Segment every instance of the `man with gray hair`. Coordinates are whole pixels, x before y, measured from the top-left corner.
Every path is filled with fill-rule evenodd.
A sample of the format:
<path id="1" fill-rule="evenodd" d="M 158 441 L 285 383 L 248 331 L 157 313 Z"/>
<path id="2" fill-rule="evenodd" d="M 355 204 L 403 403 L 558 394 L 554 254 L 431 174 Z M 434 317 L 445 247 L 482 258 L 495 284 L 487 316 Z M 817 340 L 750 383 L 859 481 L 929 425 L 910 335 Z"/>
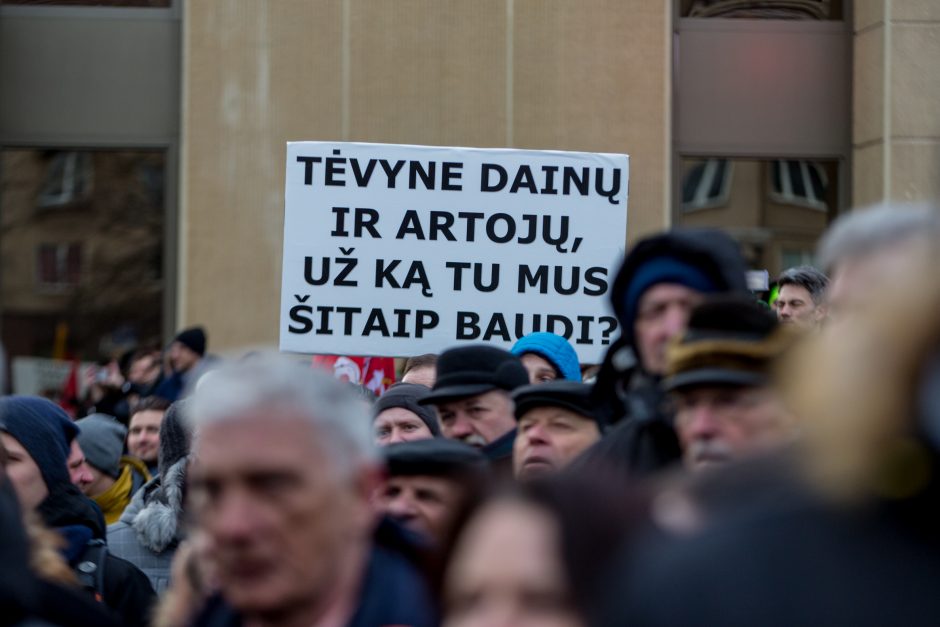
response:
<path id="1" fill-rule="evenodd" d="M 779 277 L 777 281 L 779 291 L 774 306 L 780 323 L 790 324 L 802 329 L 818 328 L 826 318 L 827 306 L 825 301 L 826 291 L 829 282 L 828 277 L 817 269 L 808 265 L 786 269 Z"/>
<path id="2" fill-rule="evenodd" d="M 363 403 L 340 382 L 278 355 L 259 355 L 218 369 L 194 392 L 188 412 L 194 422 L 193 463 L 190 472 L 190 499 L 197 524 L 208 540 L 210 561 L 217 575 L 220 593 L 210 598 L 194 625 L 330 625 L 369 626 L 391 624 L 420 626 L 436 624 L 429 596 L 423 581 L 402 556 L 373 544 L 372 533 L 377 522 L 369 500 L 383 473 L 372 439 L 371 420 Z"/>
<path id="3" fill-rule="evenodd" d="M 829 229 L 820 242 L 817 252 L 818 265 L 831 277 L 827 298 L 830 316 L 837 317 L 864 305 L 865 299 L 879 296 L 878 286 L 896 280 L 912 262 L 923 257 L 940 236 L 940 214 L 935 206 L 904 204 L 882 204 L 867 208 L 855 210 L 839 218 Z M 934 281 L 935 277 L 923 277 Z"/>

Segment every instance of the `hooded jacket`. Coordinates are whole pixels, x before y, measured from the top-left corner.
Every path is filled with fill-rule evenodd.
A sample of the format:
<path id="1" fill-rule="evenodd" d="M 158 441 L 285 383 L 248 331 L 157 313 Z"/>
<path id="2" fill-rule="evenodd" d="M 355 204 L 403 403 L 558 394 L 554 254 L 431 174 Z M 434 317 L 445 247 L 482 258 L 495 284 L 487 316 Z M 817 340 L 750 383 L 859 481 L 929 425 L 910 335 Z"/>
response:
<path id="1" fill-rule="evenodd" d="M 586 453 L 587 457 L 626 456 L 630 461 L 626 464 L 635 472 L 643 473 L 655 471 L 678 460 L 676 441 L 659 426 L 652 425 L 652 421 L 663 421 L 671 431 L 670 419 L 663 410 L 663 397 L 658 377 L 645 371 L 635 348 L 636 340 L 634 333 L 636 303 L 627 303 L 631 286 L 645 265 L 656 259 L 670 258 L 693 267 L 701 273 L 711 285 L 711 292 L 748 294 L 745 263 L 737 243 L 725 233 L 713 229 L 677 228 L 641 240 L 629 252 L 615 278 L 610 291 L 611 304 L 619 324 L 621 335 L 609 348 L 597 376 L 594 391 L 594 401 L 599 413 L 611 425 L 630 420 L 641 423 L 613 431 L 618 441 L 614 448 L 601 442 Z M 605 465 L 623 468 L 624 459 L 616 459 Z"/>
<path id="2" fill-rule="evenodd" d="M 172 559 L 184 533 L 182 520 L 185 500 L 185 485 L 191 438 L 191 432 L 181 417 L 186 401 L 178 401 L 169 407 L 161 424 L 160 448 L 158 454 L 160 474 L 136 493 L 117 523 L 107 527 L 109 550 L 141 569 L 159 594 L 169 586 Z"/>
<path id="3" fill-rule="evenodd" d="M 59 533 L 65 541 L 63 555 L 74 570 L 83 562 L 92 540 L 104 540 L 105 530 L 104 519 L 99 509 L 70 482 L 67 465 L 67 453 L 77 430 L 63 411 L 51 401 L 34 397 L 12 397 L 0 398 L 0 426 L 24 447 L 36 463 L 49 493 L 36 509 L 46 526 Z M 130 563 L 107 552 L 101 562 L 103 569 L 103 589 L 99 591 L 103 605 L 109 608 L 127 626 L 149 624 L 149 612 L 154 599 L 153 589 L 145 576 Z"/>
<path id="4" fill-rule="evenodd" d="M 184 497 L 184 483 L 188 458 L 184 458 L 169 468 L 164 476 L 153 479 L 137 492 L 117 523 L 108 526 L 107 535 L 109 548 L 112 553 L 134 564 L 147 576 L 157 593 L 161 594 L 169 585 L 172 559 L 180 542 L 184 538 L 182 521 Z"/>

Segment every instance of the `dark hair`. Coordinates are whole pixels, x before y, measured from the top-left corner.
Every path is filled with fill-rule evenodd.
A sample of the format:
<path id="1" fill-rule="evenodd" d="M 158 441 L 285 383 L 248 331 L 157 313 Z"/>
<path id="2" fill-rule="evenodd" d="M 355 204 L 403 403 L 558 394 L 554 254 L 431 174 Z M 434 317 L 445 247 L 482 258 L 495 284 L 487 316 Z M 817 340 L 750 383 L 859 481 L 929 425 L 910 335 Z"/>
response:
<path id="1" fill-rule="evenodd" d="M 574 608 L 585 619 L 594 605 L 598 594 L 604 587 L 604 578 L 608 569 L 621 554 L 621 549 L 627 547 L 645 519 L 647 495 L 612 476 L 606 477 L 601 473 L 564 473 L 554 477 L 518 484 L 505 484 L 481 501 L 460 521 L 446 550 L 445 568 L 441 569 L 438 590 L 444 591 L 444 579 L 460 538 L 470 522 L 490 505 L 502 502 L 515 502 L 532 505 L 548 514 L 558 523 L 560 531 L 560 544 L 558 552 Z"/>
<path id="2" fill-rule="evenodd" d="M 435 367 L 439 356 L 433 353 L 429 353 L 421 355 L 407 358 L 402 369 L 402 376 L 414 369 L 425 367 Z"/>
<path id="3" fill-rule="evenodd" d="M 140 399 L 131 409 L 129 416 L 131 418 L 136 414 L 142 411 L 153 410 L 165 412 L 171 404 L 169 400 L 158 396 L 148 396 Z"/>
<path id="4" fill-rule="evenodd" d="M 786 285 L 796 285 L 802 287 L 808 291 L 813 301 L 817 305 L 822 302 L 824 295 L 829 283 L 828 277 L 819 270 L 812 266 L 806 265 L 790 268 L 781 273 L 777 281 L 779 287 L 781 288 Z"/>

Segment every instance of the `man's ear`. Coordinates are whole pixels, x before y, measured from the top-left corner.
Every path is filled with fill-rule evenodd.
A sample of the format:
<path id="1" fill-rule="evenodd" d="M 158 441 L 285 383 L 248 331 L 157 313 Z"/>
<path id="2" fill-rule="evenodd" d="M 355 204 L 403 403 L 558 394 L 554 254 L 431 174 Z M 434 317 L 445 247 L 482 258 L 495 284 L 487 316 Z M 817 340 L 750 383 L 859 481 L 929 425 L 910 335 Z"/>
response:
<path id="1" fill-rule="evenodd" d="M 365 520 L 360 521 L 370 528 L 375 526 L 378 522 L 380 515 L 374 505 L 375 495 L 383 484 L 386 477 L 386 471 L 384 465 L 376 463 L 364 464 L 357 470 L 354 478 L 353 489 L 358 500 L 366 506 L 361 510 Z"/>
<path id="2" fill-rule="evenodd" d="M 825 304 L 820 304 L 815 308 L 814 313 L 814 321 L 819 322 L 823 321 L 827 317 L 828 313 L 828 306 Z"/>

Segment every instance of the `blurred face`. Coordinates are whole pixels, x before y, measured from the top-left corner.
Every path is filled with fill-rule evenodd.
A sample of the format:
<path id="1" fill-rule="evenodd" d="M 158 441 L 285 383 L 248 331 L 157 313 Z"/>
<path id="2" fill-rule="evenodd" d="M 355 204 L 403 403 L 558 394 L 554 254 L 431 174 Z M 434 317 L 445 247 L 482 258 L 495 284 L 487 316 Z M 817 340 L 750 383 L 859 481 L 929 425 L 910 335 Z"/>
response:
<path id="1" fill-rule="evenodd" d="M 159 376 L 161 369 L 160 359 L 154 355 L 146 355 L 132 363 L 128 371 L 128 380 L 132 383 L 143 385 L 148 385 L 154 382 Z"/>
<path id="2" fill-rule="evenodd" d="M 441 403 L 437 406 L 443 432 L 446 437 L 464 442 L 469 445 L 480 448 L 506 434 L 515 427 L 512 400 L 506 392 L 499 390 L 494 390 L 482 394 L 453 401 Z"/>
<path id="3" fill-rule="evenodd" d="M 30 511 L 36 509 L 49 493 L 38 466 L 23 446 L 14 438 L 8 434 L 0 432 L 0 439 L 7 452 L 7 459 L 6 472 L 12 484 L 18 499 L 24 511 Z"/>
<path id="4" fill-rule="evenodd" d="M 528 372 L 530 383 L 535 384 L 542 383 L 555 380 L 559 378 L 559 374 L 551 363 L 542 357 L 533 353 L 526 353 L 521 356 L 520 360 Z"/>
<path id="5" fill-rule="evenodd" d="M 180 342 L 175 341 L 170 344 L 169 355 L 170 364 L 176 372 L 186 372 L 191 368 L 200 360 L 200 356 L 195 352 Z"/>
<path id="6" fill-rule="evenodd" d="M 595 421 L 564 408 L 547 406 L 535 408 L 523 414 L 518 423 L 518 432 L 514 443 L 513 462 L 515 476 L 519 479 L 528 479 L 556 472 L 567 465 L 601 437 Z"/>
<path id="7" fill-rule="evenodd" d="M 683 459 L 687 468 L 696 471 L 750 454 L 768 450 L 782 443 L 792 435 L 792 425 L 779 400 L 769 387 L 700 386 L 682 390 L 674 393 L 677 407 L 675 424 L 683 450 Z"/>
<path id="8" fill-rule="evenodd" d="M 461 488 L 456 482 L 446 478 L 418 475 L 389 477 L 379 491 L 377 501 L 379 510 L 414 531 L 437 542 L 443 541 L 446 533 L 453 521 L 457 508 L 460 504 Z"/>
<path id="9" fill-rule="evenodd" d="M 565 576 L 560 557 L 560 533 L 556 523 L 547 513 L 530 505 L 510 502 L 493 504 L 484 508 L 468 525 L 458 541 L 445 578 L 444 600 L 446 615 L 443 625 L 448 627 L 580 627 L 585 624 L 571 606 Z"/>
<path id="10" fill-rule="evenodd" d="M 787 284 L 780 288 L 778 297 L 774 304 L 780 322 L 794 325 L 803 328 L 812 328 L 819 324 L 825 316 L 826 309 L 824 305 L 816 305 L 812 299 L 810 292 L 804 287 L 793 284 Z"/>
<path id="11" fill-rule="evenodd" d="M 86 471 L 87 475 L 91 480 L 78 486 L 85 495 L 91 498 L 94 498 L 104 493 L 114 485 L 115 479 L 86 462 Z"/>
<path id="12" fill-rule="evenodd" d="M 165 411 L 154 409 L 136 412 L 130 419 L 127 440 L 127 447 L 130 454 L 149 464 L 156 463 L 158 459 L 160 428 Z"/>
<path id="13" fill-rule="evenodd" d="M 376 443 L 381 446 L 402 442 L 429 439 L 434 436 L 428 427 L 417 414 L 405 408 L 395 407 L 386 409 L 379 413 L 373 424 Z"/>
<path id="14" fill-rule="evenodd" d="M 662 283 L 652 287 L 642 294 L 638 303 L 634 332 L 639 358 L 645 370 L 651 374 L 660 375 L 665 373 L 667 364 L 666 349 L 670 340 L 686 330 L 691 310 L 704 299 L 701 294 L 684 286 L 676 284 Z"/>
<path id="15" fill-rule="evenodd" d="M 67 462 L 71 482 L 78 487 L 84 493 L 88 485 L 94 481 L 94 477 L 77 440 L 73 439 L 71 444 L 69 456 Z"/>
<path id="16" fill-rule="evenodd" d="M 252 617 L 266 617 L 279 624 L 295 623 L 298 617 L 316 616 L 348 578 L 349 568 L 356 568 L 355 556 L 364 549 L 372 521 L 367 499 L 373 488 L 368 482 L 371 470 L 361 469 L 341 475 L 322 444 L 318 444 L 318 429 L 289 409 L 266 408 L 230 420 L 201 427 L 194 449 L 196 459 L 191 468 L 191 502 L 197 521 L 207 536 L 210 562 L 216 567 L 221 590 L 236 609 Z"/>

